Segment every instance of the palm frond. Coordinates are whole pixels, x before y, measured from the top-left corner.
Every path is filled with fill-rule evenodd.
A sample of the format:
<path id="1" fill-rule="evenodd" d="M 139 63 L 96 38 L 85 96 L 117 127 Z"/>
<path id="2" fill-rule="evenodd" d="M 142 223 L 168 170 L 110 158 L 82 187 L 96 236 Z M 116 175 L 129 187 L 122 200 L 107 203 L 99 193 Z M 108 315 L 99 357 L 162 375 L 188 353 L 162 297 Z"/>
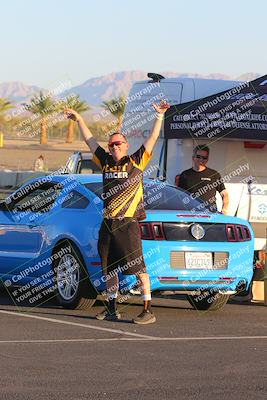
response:
<path id="1" fill-rule="evenodd" d="M 0 114 L 4 113 L 10 109 L 12 109 L 14 107 L 14 103 L 10 101 L 6 98 L 0 98 Z"/>
<path id="2" fill-rule="evenodd" d="M 35 114 L 46 115 L 53 113 L 56 109 L 56 105 L 55 101 L 49 96 L 42 93 L 44 92 L 40 92 L 37 96 L 37 94 L 33 96 L 29 103 L 24 103 L 23 105 L 25 106 L 27 110 Z"/>
<path id="3" fill-rule="evenodd" d="M 105 109 L 118 118 L 122 117 L 123 113 L 124 114 L 126 102 L 126 98 L 123 96 L 119 96 L 107 101 L 104 101 L 101 105 L 101 107 Z"/>
<path id="4" fill-rule="evenodd" d="M 81 99 L 79 95 L 74 95 L 76 96 L 71 96 L 67 97 L 65 102 L 63 102 L 61 107 L 62 109 L 66 108 L 70 108 L 74 110 L 79 113 L 81 113 L 89 110 L 90 108 L 90 107 L 86 102 Z"/>

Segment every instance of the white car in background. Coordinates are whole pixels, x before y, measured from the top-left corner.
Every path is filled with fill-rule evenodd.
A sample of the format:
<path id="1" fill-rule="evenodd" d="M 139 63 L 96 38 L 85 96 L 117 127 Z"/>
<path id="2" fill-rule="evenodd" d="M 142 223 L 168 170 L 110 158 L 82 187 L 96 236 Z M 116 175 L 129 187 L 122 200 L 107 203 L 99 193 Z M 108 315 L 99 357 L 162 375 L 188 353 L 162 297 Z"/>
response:
<path id="1" fill-rule="evenodd" d="M 101 171 L 97 165 L 92 160 L 93 156 L 91 152 L 83 152 L 77 151 L 79 152 L 74 152 L 69 158 L 66 163 L 64 173 L 73 174 L 92 174 L 101 172 Z"/>

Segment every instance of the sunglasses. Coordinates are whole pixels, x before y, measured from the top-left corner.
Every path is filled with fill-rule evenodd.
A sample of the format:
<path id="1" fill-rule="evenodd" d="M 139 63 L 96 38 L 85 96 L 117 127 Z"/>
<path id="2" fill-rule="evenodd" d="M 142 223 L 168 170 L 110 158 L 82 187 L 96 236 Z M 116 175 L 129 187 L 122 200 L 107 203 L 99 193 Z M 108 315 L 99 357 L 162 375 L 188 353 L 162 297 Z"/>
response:
<path id="1" fill-rule="evenodd" d="M 113 148 L 116 144 L 116 146 L 120 146 L 122 144 L 127 142 L 121 141 L 113 141 L 115 142 L 111 142 L 109 145 L 108 143 L 108 147 Z"/>
<path id="2" fill-rule="evenodd" d="M 207 156 L 203 156 L 196 154 L 198 155 L 193 156 L 198 159 L 208 160 L 208 157 Z"/>

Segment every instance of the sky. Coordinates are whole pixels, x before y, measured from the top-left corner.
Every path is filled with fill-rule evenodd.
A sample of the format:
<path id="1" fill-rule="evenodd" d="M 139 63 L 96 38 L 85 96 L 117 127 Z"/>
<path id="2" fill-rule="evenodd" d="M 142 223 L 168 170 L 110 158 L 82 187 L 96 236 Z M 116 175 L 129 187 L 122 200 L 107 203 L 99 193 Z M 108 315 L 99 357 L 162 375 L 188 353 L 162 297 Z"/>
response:
<path id="1" fill-rule="evenodd" d="M 263 74 L 267 73 L 266 30 L 267 1 L 263 0 L 148 0 L 37 0 L 0 0 L 1 10 L 0 32 L 1 36 L 0 82 L 19 81 L 23 83 L 43 87 L 51 87 L 53 83 L 68 80 L 74 85 L 81 84 L 87 79 L 119 71 L 138 70 L 159 72 L 166 71 L 207 74 L 220 72 L 234 78 L 244 73 L 253 72 Z"/>

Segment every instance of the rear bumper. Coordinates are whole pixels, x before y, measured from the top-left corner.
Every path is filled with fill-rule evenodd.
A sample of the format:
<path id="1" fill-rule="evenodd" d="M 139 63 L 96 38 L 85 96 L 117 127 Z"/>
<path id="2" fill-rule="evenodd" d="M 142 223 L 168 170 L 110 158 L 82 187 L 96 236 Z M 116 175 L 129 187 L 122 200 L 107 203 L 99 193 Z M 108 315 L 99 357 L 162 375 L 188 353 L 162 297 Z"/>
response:
<path id="1" fill-rule="evenodd" d="M 169 290 L 186 294 L 198 294 L 204 291 L 212 291 L 221 293 L 226 294 L 235 294 L 247 289 L 250 283 L 247 279 L 243 278 L 219 279 L 218 278 L 203 280 L 204 279 L 194 280 L 186 280 L 182 278 L 174 278 L 168 279 L 168 277 L 158 277 L 157 279 L 151 280 L 152 285 L 154 290 L 166 291 Z"/>
<path id="2" fill-rule="evenodd" d="M 206 243 L 197 244 L 176 242 L 163 242 L 143 241 L 143 249 L 145 257 L 145 261 L 150 278 L 152 291 L 161 291 L 166 290 L 188 292 L 186 291 L 205 290 L 228 291 L 233 294 L 248 289 L 253 275 L 253 241 L 241 243 L 226 243 L 223 247 L 222 244 Z M 211 252 L 214 254 L 228 254 L 228 262 L 215 265 L 211 268 L 196 269 L 188 268 L 183 258 L 184 252 Z M 173 251 L 179 255 L 175 260 L 172 256 Z M 152 249 L 155 250 L 152 255 Z"/>

